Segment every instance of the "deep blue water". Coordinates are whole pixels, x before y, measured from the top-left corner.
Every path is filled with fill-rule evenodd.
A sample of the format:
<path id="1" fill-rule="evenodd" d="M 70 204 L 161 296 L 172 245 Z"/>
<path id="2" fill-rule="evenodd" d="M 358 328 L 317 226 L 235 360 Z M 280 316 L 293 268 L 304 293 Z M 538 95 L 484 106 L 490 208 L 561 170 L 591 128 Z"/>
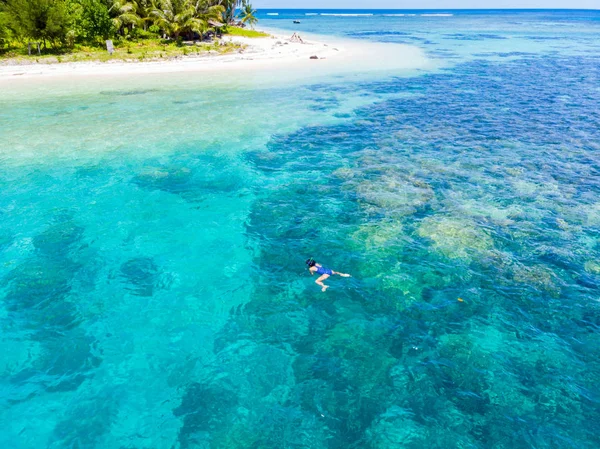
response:
<path id="1" fill-rule="evenodd" d="M 300 86 L 262 88 L 193 84 L 132 89 L 116 86 L 66 93 L 59 97 L 12 99 L 0 113 L 0 215 L 1 339 L 0 442 L 10 448 L 502 448 L 598 448 L 600 437 L 600 12 L 452 12 L 454 16 L 368 17 L 304 16 L 301 26 L 308 32 L 417 45 L 442 64 L 433 72 L 356 81 L 334 78 Z M 353 274 L 351 279 L 330 278 L 331 288 L 323 294 L 303 267 L 309 255 L 331 268 Z M 265 26 L 297 30 L 288 19 L 298 12 L 263 19 Z"/>

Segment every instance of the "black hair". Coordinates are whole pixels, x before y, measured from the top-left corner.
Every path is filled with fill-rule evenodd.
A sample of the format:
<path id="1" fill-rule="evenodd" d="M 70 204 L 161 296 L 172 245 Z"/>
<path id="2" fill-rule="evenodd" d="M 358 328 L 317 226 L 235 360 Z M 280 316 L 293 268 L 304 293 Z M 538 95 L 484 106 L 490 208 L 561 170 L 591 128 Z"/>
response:
<path id="1" fill-rule="evenodd" d="M 309 266 L 307 267 L 312 267 L 316 265 L 316 261 L 311 257 L 312 258 L 307 259 L 305 263 Z"/>

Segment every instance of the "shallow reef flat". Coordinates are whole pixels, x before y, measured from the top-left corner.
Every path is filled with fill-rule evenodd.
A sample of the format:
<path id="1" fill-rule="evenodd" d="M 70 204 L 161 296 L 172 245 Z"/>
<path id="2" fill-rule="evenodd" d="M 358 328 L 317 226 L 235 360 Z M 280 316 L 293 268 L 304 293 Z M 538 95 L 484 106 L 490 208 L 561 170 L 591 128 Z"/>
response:
<path id="1" fill-rule="evenodd" d="M 0 446 L 13 448 L 194 449 L 301 448 L 322 449 L 488 449 L 595 449 L 600 446 L 600 303 L 600 207 L 598 56 L 588 51 L 595 22 L 559 42 L 570 44 L 558 52 L 556 40 L 531 41 L 523 25 L 501 24 L 519 35 L 511 38 L 493 28 L 482 34 L 479 18 L 424 17 L 411 34 L 382 33 L 381 40 L 420 38 L 425 48 L 454 53 L 452 65 L 432 72 L 377 78 L 347 77 L 285 85 L 221 83 L 206 89 L 205 79 L 165 87 L 157 77 L 139 85 L 87 85 L 76 92 L 54 91 L 37 100 L 32 89 L 0 116 L 0 290 Z M 311 256 L 327 267 L 352 274 L 351 278 L 332 277 L 324 294 L 305 270 L 304 260 Z M 371 19 L 325 17 L 323 21 L 346 20 L 347 32 L 366 33 Z M 466 24 L 474 28 L 462 37 L 453 30 Z"/>
<path id="2" fill-rule="evenodd" d="M 598 320 L 596 265 L 588 260 L 598 257 L 597 232 L 584 211 L 596 204 L 589 192 L 600 189 L 587 149 L 597 134 L 590 123 L 574 125 L 578 115 L 547 108 L 562 92 L 573 60 L 552 61 L 564 68 L 538 102 L 522 102 L 528 88 L 549 69 L 541 58 L 499 66 L 476 63 L 457 68 L 460 84 L 477 87 L 478 120 L 470 120 L 470 107 L 463 115 L 461 85 L 453 93 L 441 89 L 448 75 L 429 76 L 418 81 L 426 94 L 419 98 L 389 100 L 357 111 L 356 120 L 337 126 L 308 128 L 271 142 L 267 155 L 251 155 L 251 163 L 279 178 L 252 206 L 249 234 L 262 249 L 255 263 L 262 268 L 256 291 L 242 313 L 232 315 L 217 349 L 230 354 L 233 348 L 268 341 L 271 346 L 294 356 L 292 380 L 281 366 L 270 390 L 258 399 L 250 391 L 238 393 L 232 403 L 253 397 L 254 410 L 237 418 L 242 427 L 256 429 L 256 413 L 264 415 L 260 432 L 238 434 L 242 444 L 227 440 L 226 447 L 279 447 L 295 436 L 298 428 L 307 429 L 301 447 L 522 447 L 551 444 L 557 447 L 593 447 L 598 439 L 585 424 L 598 419 L 597 396 L 598 357 L 589 351 L 599 343 L 594 330 Z M 314 287 L 296 282 L 296 267 L 304 254 L 316 254 L 341 271 L 351 269 L 355 278 L 346 286 L 335 280 L 327 296 Z M 485 85 L 487 79 L 506 77 L 523 75 L 499 94 Z M 255 358 L 254 350 L 236 352 L 241 366 Z M 441 149 L 438 126 L 454 130 Z M 578 136 L 567 152 L 559 132 Z M 481 142 L 481 123 L 489 113 L 485 128 L 493 138 Z M 233 404 L 220 421 L 224 432 L 235 408 Z M 514 189 L 519 180 L 540 186 L 532 190 Z M 582 76 L 589 91 L 593 77 L 586 64 Z M 398 90 L 416 83 L 398 80 L 388 87 Z M 310 195 L 309 201 L 294 202 L 297 194 Z M 507 111 L 522 109 L 519 121 Z M 327 443 L 310 440 L 327 434 Z M 219 384 L 232 384 L 227 374 Z M 187 439 L 193 428 L 182 428 Z M 568 176 L 565 167 L 578 168 Z M 273 430 L 275 416 L 280 432 Z M 372 126 L 385 120 L 385 127 Z"/>

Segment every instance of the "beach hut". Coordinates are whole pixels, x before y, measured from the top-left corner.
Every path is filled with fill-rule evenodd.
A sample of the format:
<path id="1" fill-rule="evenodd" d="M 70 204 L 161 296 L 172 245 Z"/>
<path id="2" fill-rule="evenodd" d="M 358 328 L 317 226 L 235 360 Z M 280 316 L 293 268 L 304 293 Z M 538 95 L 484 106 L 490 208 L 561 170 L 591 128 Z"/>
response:
<path id="1" fill-rule="evenodd" d="M 222 36 L 222 28 L 226 25 L 216 20 L 211 19 L 211 20 L 208 21 L 209 25 L 210 25 L 214 28 L 216 36 L 219 38 Z"/>

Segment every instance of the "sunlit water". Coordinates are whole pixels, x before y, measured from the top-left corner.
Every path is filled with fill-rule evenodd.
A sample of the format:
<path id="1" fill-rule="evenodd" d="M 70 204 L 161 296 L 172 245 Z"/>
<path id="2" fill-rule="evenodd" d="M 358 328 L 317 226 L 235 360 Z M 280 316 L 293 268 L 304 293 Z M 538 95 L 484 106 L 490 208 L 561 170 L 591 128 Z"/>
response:
<path id="1" fill-rule="evenodd" d="M 307 16 L 305 11 L 264 17 L 264 26 L 422 46 L 441 68 L 426 74 L 356 80 L 338 77 L 290 86 L 194 79 L 188 74 L 128 79 L 20 84 L 0 94 L 0 296 L 0 444 L 8 448 L 411 448 L 597 448 L 600 444 L 600 243 L 600 13 L 457 13 L 452 16 Z M 306 272 L 303 261 L 309 256 L 354 278 L 329 280 L 330 290 L 323 294 Z"/>

